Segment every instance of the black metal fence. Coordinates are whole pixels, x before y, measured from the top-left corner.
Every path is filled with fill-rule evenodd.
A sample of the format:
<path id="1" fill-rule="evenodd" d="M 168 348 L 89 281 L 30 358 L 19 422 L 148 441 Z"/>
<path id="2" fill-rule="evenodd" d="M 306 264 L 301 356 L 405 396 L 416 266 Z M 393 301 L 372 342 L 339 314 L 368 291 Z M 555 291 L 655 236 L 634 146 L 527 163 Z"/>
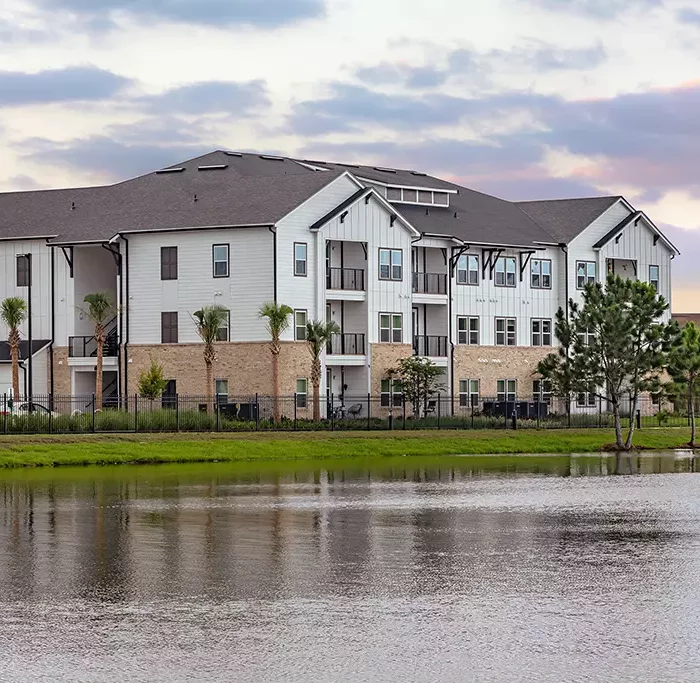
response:
<path id="1" fill-rule="evenodd" d="M 320 419 L 313 420 L 313 400 L 311 395 L 282 396 L 277 398 L 259 395 L 206 397 L 202 396 L 165 395 L 156 400 L 136 396 L 110 397 L 99 406 L 94 396 L 48 395 L 13 401 L 6 395 L 0 395 L 0 434 L 18 434 L 154 432 L 315 431 L 371 430 L 465 429 L 530 429 L 609 428 L 614 425 L 612 413 L 604 400 L 587 398 L 584 406 L 575 400 L 568 409 L 563 401 L 527 399 L 508 400 L 503 396 L 492 398 L 463 395 L 453 396 L 439 395 L 413 406 L 401 394 L 349 396 L 325 396 L 319 404 Z M 657 403 L 646 395 L 639 402 L 635 412 L 628 403 L 622 410 L 624 426 L 634 419 L 639 429 L 669 426 L 681 427 L 689 425 L 688 411 Z"/>

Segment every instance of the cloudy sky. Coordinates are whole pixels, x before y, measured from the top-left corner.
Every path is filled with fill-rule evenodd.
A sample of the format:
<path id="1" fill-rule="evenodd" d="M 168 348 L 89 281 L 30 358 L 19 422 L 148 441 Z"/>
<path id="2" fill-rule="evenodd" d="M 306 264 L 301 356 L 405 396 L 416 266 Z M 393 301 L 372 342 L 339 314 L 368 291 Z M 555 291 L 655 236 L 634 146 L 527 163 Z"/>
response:
<path id="1" fill-rule="evenodd" d="M 2 0 L 0 7 L 0 191 L 101 183 L 119 180 L 217 148 L 266 151 L 342 161 L 368 161 L 432 172 L 510 200 L 621 193 L 651 216 L 683 252 L 677 261 L 673 305 L 675 311 L 700 311 L 700 5 L 700 0 Z"/>

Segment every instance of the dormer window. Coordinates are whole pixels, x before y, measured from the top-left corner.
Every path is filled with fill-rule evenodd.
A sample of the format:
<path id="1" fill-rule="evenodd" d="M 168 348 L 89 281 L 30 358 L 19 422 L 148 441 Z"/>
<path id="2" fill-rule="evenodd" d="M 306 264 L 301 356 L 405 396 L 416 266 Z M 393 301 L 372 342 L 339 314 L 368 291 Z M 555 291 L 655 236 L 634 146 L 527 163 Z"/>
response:
<path id="1" fill-rule="evenodd" d="M 392 202 L 396 202 L 429 206 L 440 206 L 449 207 L 449 193 L 425 189 L 404 188 L 396 187 L 387 187 L 387 199 Z"/>

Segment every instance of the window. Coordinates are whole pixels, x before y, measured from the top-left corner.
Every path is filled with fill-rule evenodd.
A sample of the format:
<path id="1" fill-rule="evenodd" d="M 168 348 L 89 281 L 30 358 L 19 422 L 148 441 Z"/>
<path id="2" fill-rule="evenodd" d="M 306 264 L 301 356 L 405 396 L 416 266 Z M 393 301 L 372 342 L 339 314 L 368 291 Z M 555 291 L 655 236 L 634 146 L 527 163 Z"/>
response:
<path id="1" fill-rule="evenodd" d="M 229 244 L 213 245 L 213 277 L 218 278 L 225 278 L 229 277 Z"/>
<path id="2" fill-rule="evenodd" d="M 230 334 L 230 311 L 227 311 L 226 317 L 224 321 L 220 327 L 218 331 L 217 340 L 221 342 L 228 342 Z"/>
<path id="3" fill-rule="evenodd" d="M 178 280 L 178 251 L 177 247 L 161 247 L 161 280 Z"/>
<path id="4" fill-rule="evenodd" d="M 550 380 L 544 380 L 538 379 L 533 381 L 533 400 L 536 402 L 543 402 L 549 405 L 551 404 L 552 389 Z"/>
<path id="5" fill-rule="evenodd" d="M 379 249 L 379 254 L 380 263 L 379 272 L 379 279 L 400 281 L 403 279 L 402 268 L 402 250 Z"/>
<path id="6" fill-rule="evenodd" d="M 28 287 L 30 283 L 30 265 L 29 267 L 30 259 L 25 255 L 21 255 L 17 257 L 16 270 L 17 287 Z"/>
<path id="7" fill-rule="evenodd" d="M 649 281 L 656 291 L 659 292 L 659 288 L 660 270 L 658 265 L 649 265 Z"/>
<path id="8" fill-rule="evenodd" d="M 517 387 L 517 381 L 513 379 L 506 380 L 497 380 L 497 399 L 500 403 L 504 401 L 511 402 L 516 401 Z"/>
<path id="9" fill-rule="evenodd" d="M 595 340 L 595 330 L 591 328 L 586 332 L 579 335 L 579 341 L 582 346 L 587 347 L 591 345 Z"/>
<path id="10" fill-rule="evenodd" d="M 480 343 L 479 338 L 479 317 L 458 317 L 458 343 L 461 344 L 477 345 Z"/>
<path id="11" fill-rule="evenodd" d="M 516 319 L 512 318 L 496 318 L 496 346 L 516 346 Z"/>
<path id="12" fill-rule="evenodd" d="M 449 193 L 430 190 L 423 190 L 395 187 L 387 187 L 387 200 L 394 202 L 400 202 L 414 204 L 449 206 Z"/>
<path id="13" fill-rule="evenodd" d="M 516 287 L 516 259 L 513 257 L 499 257 L 496 262 L 495 273 L 496 271 L 495 285 L 497 286 Z"/>
<path id="14" fill-rule="evenodd" d="M 552 321 L 549 319 L 532 319 L 532 346 L 552 346 Z"/>
<path id="15" fill-rule="evenodd" d="M 296 386 L 296 392 L 295 396 L 296 400 L 296 406 L 299 408 L 307 408 L 307 385 L 308 383 L 306 378 L 301 378 L 297 379 Z"/>
<path id="16" fill-rule="evenodd" d="M 457 283 L 467 285 L 479 285 L 479 258 L 475 255 L 464 255 L 459 258 L 457 268 Z"/>
<path id="17" fill-rule="evenodd" d="M 389 187 L 387 190 L 387 199 L 390 201 L 401 201 L 402 197 L 402 192 L 400 188 Z"/>
<path id="18" fill-rule="evenodd" d="M 295 341 L 306 341 L 307 323 L 307 310 L 297 310 L 294 315 L 295 323 Z"/>
<path id="19" fill-rule="evenodd" d="M 402 314 L 380 314 L 380 342 L 387 343 L 402 343 L 403 339 L 403 335 Z"/>
<path id="20" fill-rule="evenodd" d="M 416 190 L 408 189 L 403 189 L 403 202 L 413 203 L 417 203 L 418 199 L 418 194 Z"/>
<path id="21" fill-rule="evenodd" d="M 535 289 L 551 289 L 551 260 L 533 259 L 531 262 L 531 287 Z"/>
<path id="22" fill-rule="evenodd" d="M 449 206 L 449 197 L 448 193 L 434 192 L 433 195 L 433 200 L 434 204 L 442 206 Z"/>
<path id="23" fill-rule="evenodd" d="M 472 379 L 459 380 L 459 402 L 460 406 L 475 406 L 479 403 L 480 387 L 480 381 Z"/>
<path id="24" fill-rule="evenodd" d="M 596 281 L 596 263 L 587 261 L 579 261 L 576 263 L 577 283 L 577 289 L 584 289 L 587 284 L 594 284 Z"/>
<path id="25" fill-rule="evenodd" d="M 384 407 L 401 407 L 403 404 L 403 396 L 401 382 L 398 380 L 383 379 L 381 382 L 381 406 Z"/>
<path id="26" fill-rule="evenodd" d="M 220 403 L 228 404 L 228 380 L 224 379 L 215 379 L 215 392 L 217 403 L 222 404 Z"/>
<path id="27" fill-rule="evenodd" d="M 577 396 L 576 402 L 578 407 L 596 407 L 597 403 L 595 394 L 590 392 L 579 392 Z"/>
<path id="28" fill-rule="evenodd" d="M 295 260 L 294 269 L 294 276 L 307 277 L 307 243 L 294 243 L 294 249 Z"/>
<path id="29" fill-rule="evenodd" d="M 178 343 L 178 312 L 161 312 L 161 338 L 163 344 L 174 344 Z"/>

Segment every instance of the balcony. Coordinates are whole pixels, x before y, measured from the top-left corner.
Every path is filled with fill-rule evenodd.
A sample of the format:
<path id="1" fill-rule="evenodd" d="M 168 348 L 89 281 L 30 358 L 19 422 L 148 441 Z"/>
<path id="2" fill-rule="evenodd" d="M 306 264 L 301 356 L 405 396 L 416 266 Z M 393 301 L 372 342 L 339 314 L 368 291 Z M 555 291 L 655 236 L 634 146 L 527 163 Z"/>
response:
<path id="1" fill-rule="evenodd" d="M 94 336 L 85 336 L 81 337 L 69 337 L 69 358 L 96 358 L 98 345 Z M 116 328 L 106 336 L 103 348 L 103 356 L 106 358 L 116 358 L 118 355 L 118 342 Z"/>
<path id="2" fill-rule="evenodd" d="M 327 347 L 327 351 L 328 355 L 339 356 L 364 356 L 366 353 L 366 343 L 365 334 L 345 333 L 333 335 L 331 340 Z"/>
<path id="3" fill-rule="evenodd" d="M 327 289 L 346 291 L 365 292 L 365 272 L 363 269 L 343 268 L 332 267 L 327 269 Z"/>
<path id="4" fill-rule="evenodd" d="M 431 273 L 413 272 L 413 292 L 420 294 L 428 294 L 447 295 L 447 275 L 442 273 Z"/>
<path id="5" fill-rule="evenodd" d="M 448 356 L 448 336 L 428 336 L 422 335 L 420 336 L 414 336 L 413 343 L 413 351 L 416 356 L 439 358 L 443 358 Z"/>

